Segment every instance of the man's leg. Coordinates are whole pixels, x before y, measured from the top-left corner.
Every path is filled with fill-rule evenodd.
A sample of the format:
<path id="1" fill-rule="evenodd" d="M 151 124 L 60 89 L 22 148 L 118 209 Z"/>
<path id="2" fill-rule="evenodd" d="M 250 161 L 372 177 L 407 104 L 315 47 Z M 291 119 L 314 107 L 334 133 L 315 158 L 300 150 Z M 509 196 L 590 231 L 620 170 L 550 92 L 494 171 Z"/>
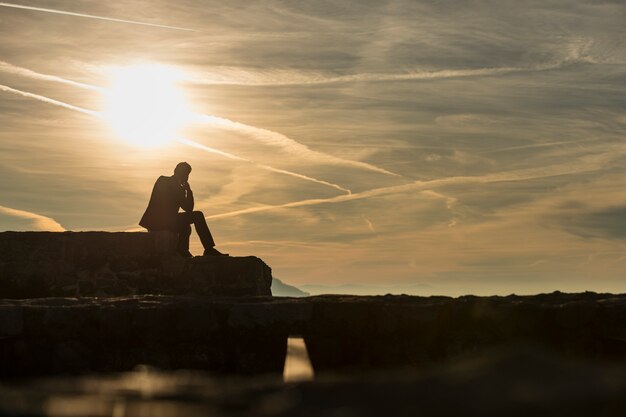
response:
<path id="1" fill-rule="evenodd" d="M 206 222 L 206 219 L 201 211 L 194 211 L 191 213 L 192 220 L 196 231 L 203 245 L 204 249 L 214 248 L 215 244 L 214 240 Z"/>
<path id="2" fill-rule="evenodd" d="M 176 232 L 178 235 L 178 240 L 177 251 L 184 256 L 190 256 L 189 251 L 189 240 L 191 232 L 191 228 L 190 224 L 192 220 L 188 213 L 178 213 L 177 218 L 177 225 Z"/>
<path id="3" fill-rule="evenodd" d="M 228 254 L 221 252 L 214 248 L 215 244 L 214 240 L 207 225 L 206 220 L 203 213 L 199 211 L 195 211 L 191 213 L 194 225 L 195 225 L 196 231 L 205 249 L 204 252 L 204 256 L 228 256 Z"/>
<path id="4" fill-rule="evenodd" d="M 215 243 L 209 229 L 204 216 L 202 212 L 198 211 L 194 211 L 192 212 L 184 212 L 177 215 L 179 239 L 179 252 L 185 256 L 192 256 L 189 252 L 189 238 L 191 231 L 190 223 L 193 223 L 196 229 L 196 231 L 205 249 L 204 254 L 212 256 L 227 255 L 218 251 L 214 248 Z"/>

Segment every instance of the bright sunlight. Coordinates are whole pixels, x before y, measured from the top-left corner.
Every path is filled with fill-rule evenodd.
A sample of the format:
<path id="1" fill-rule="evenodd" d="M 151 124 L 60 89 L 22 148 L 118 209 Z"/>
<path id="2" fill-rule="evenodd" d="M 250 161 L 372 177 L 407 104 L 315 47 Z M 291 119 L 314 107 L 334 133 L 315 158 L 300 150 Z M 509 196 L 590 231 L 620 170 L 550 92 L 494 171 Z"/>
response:
<path id="1" fill-rule="evenodd" d="M 176 83 L 181 77 L 179 73 L 173 69 L 162 65 L 154 64 L 142 64 L 128 67 L 117 67 L 112 69 L 112 82 L 110 87 L 106 92 L 106 105 L 104 116 L 118 136 L 134 145 L 144 147 L 155 147 L 164 145 L 175 138 L 177 134 L 191 118 L 191 114 L 182 91 L 177 87 Z"/>

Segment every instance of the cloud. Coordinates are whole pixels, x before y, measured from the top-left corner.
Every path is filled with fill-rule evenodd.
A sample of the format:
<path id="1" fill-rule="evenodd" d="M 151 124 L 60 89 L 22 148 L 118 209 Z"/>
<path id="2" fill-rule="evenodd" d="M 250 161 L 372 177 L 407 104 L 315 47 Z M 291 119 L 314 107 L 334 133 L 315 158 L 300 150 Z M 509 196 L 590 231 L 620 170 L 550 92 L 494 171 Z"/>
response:
<path id="1" fill-rule="evenodd" d="M 290 171 L 277 168 L 265 164 L 261 164 L 246 158 L 212 148 L 207 146 L 184 138 L 177 138 L 176 140 L 181 143 L 212 153 L 220 155 L 233 160 L 251 163 L 263 169 L 273 172 L 286 175 L 331 187 L 351 195 L 351 190 L 348 189 L 333 183 Z"/>
<path id="2" fill-rule="evenodd" d="M 376 231 L 374 226 L 372 222 L 364 215 L 361 216 L 367 227 L 369 231 L 370 229 L 370 232 L 375 233 Z"/>
<path id="3" fill-rule="evenodd" d="M 45 103 L 50 104 L 61 107 L 88 115 L 94 117 L 101 117 L 100 113 L 69 104 L 64 102 L 60 101 L 44 96 L 20 90 L 12 88 L 8 86 L 4 85 L 0 85 L 0 91 L 2 91 L 18 95 L 24 97 L 34 99 Z"/>
<path id="4" fill-rule="evenodd" d="M 105 124 L 49 110 L 35 103 L 0 95 L 1 192 L 7 203 L 50 215 L 69 228 L 103 228 L 134 224 L 145 207 L 154 178 L 182 159 L 193 164 L 197 207 L 213 217 L 210 225 L 219 245 L 232 244 L 228 252 L 262 257 L 278 275 L 298 284 L 336 284 L 358 282 L 371 286 L 420 282 L 446 293 L 495 293 L 597 289 L 604 291 L 624 289 L 626 262 L 620 217 L 626 204 L 624 127 L 626 45 L 622 39 L 625 3 L 552 0 L 527 2 L 435 1 L 250 2 L 186 1 L 176 5 L 160 0 L 149 3 L 122 0 L 108 3 L 82 2 L 79 11 L 98 16 L 137 17 L 200 30 L 181 32 L 2 8 L 8 19 L 0 27 L 2 59 L 25 68 L 0 65 L 3 84 L 88 109 L 98 109 L 99 95 L 66 81 L 75 80 L 103 87 L 104 67 L 132 65 L 138 59 L 177 67 L 190 77 L 182 86 L 198 112 L 277 131 L 313 151 L 364 163 L 403 175 L 398 177 L 323 159 L 263 132 L 231 126 L 192 126 L 185 136 L 210 150 L 204 151 L 175 144 L 165 150 L 135 150 L 112 137 Z M 255 160 L 340 186 L 352 193 L 262 169 L 240 159 Z M 72 10 L 71 2 L 63 1 L 49 7 Z"/>
<path id="5" fill-rule="evenodd" d="M 240 161 L 250 163 L 262 169 L 268 170 L 277 173 L 287 175 L 304 180 L 331 187 L 351 195 L 351 190 L 333 183 L 290 171 L 273 167 L 269 165 L 258 163 L 249 159 L 238 156 L 227 152 L 221 151 L 187 139 L 178 137 L 175 140 L 186 145 L 201 149 L 207 152 L 222 156 L 232 160 Z M 99 118 L 103 117 L 101 113 L 79 107 L 43 96 L 36 94 L 15 89 L 4 85 L 0 85 L 0 90 L 40 101 Z"/>
<path id="6" fill-rule="evenodd" d="M 292 155 L 305 159 L 310 159 L 320 163 L 325 163 L 348 166 L 369 170 L 387 175 L 396 176 L 400 175 L 364 162 L 348 160 L 312 150 L 308 147 L 280 133 L 215 116 L 195 114 L 195 120 L 201 122 L 210 124 L 219 128 L 249 135 L 265 144 L 283 149 Z M 41 73 L 0 61 L 0 71 L 6 71 L 22 76 L 67 84 L 83 88 L 99 91 L 103 91 L 102 88 L 88 84 L 80 83 L 60 77 Z M 21 91 L 5 86 L 0 86 L 4 91 L 11 92 L 89 114 L 100 117 L 98 113 L 77 107 L 38 95 Z M 293 176 L 333 187 L 349 194 L 350 190 L 333 183 L 317 179 L 304 175 L 272 167 L 268 165 L 258 164 L 262 168 L 271 170 L 275 172 Z M 252 162 L 248 159 L 239 157 L 201 145 L 186 139 L 180 139 L 183 143 L 236 160 Z"/>
<path id="7" fill-rule="evenodd" d="M 589 210 L 562 210 L 556 220 L 568 231 L 581 237 L 592 238 L 591 237 L 626 240 L 626 206 L 618 206 L 599 209 Z"/>
<path id="8" fill-rule="evenodd" d="M 360 73 L 335 76 L 323 73 L 276 69 L 272 70 L 251 71 L 236 67 L 226 68 L 214 68 L 209 75 L 202 75 L 192 76 L 189 81 L 196 84 L 217 85 L 266 86 L 298 86 L 363 82 L 408 81 L 422 81 L 453 78 L 478 77 L 523 72 L 543 71 L 558 68 L 564 65 L 574 63 L 575 59 L 569 59 L 562 62 L 525 67 L 502 67 L 458 69 L 448 69 L 433 71 L 423 71 L 415 70 L 402 73 Z"/>
<path id="9" fill-rule="evenodd" d="M 419 190 L 425 190 L 429 196 L 438 196 L 446 199 L 449 208 L 456 200 L 433 192 L 433 188 L 471 184 L 482 184 L 502 182 L 512 182 L 533 180 L 556 176 L 575 174 L 597 170 L 604 168 L 609 161 L 617 157 L 618 153 L 606 153 L 608 154 L 590 156 L 580 163 L 573 164 L 567 163 L 544 167 L 501 172 L 478 176 L 463 176 L 443 178 L 427 181 L 417 181 L 406 184 L 372 189 L 366 191 L 322 199 L 310 199 L 297 201 L 276 205 L 264 205 L 208 216 L 207 219 L 219 219 L 274 210 L 326 204 L 331 204 L 371 198 L 391 194 L 399 194 Z M 621 148 L 623 154 L 626 150 Z"/>
<path id="10" fill-rule="evenodd" d="M 66 230 L 58 222 L 51 218 L 31 212 L 11 208 L 3 206 L 0 206 L 0 214 L 7 216 L 11 218 L 16 218 L 22 220 L 26 220 L 26 224 L 21 227 L 26 228 L 26 230 L 34 228 L 36 230 L 44 231 L 61 232 Z"/>
<path id="11" fill-rule="evenodd" d="M 0 7 L 14 8 L 18 9 L 64 15 L 101 20 L 112 22 L 139 25 L 167 29 L 186 31 L 194 31 L 193 29 L 180 27 L 157 24 L 132 20 L 121 19 L 73 12 L 54 9 L 44 8 L 8 3 L 0 2 Z"/>
<path id="12" fill-rule="evenodd" d="M 320 163 L 324 163 L 351 167 L 363 169 L 379 173 L 398 177 L 400 175 L 389 171 L 385 169 L 368 163 L 340 158 L 327 154 L 315 151 L 304 145 L 280 133 L 252 126 L 220 117 L 207 115 L 197 115 L 197 120 L 213 125 L 220 128 L 245 134 L 261 142 L 270 146 L 277 147 L 298 158 L 307 159 Z"/>
<path id="13" fill-rule="evenodd" d="M 9 73 L 25 77 L 36 79 L 61 83 L 84 89 L 95 91 L 102 91 L 102 88 L 92 85 L 78 82 L 52 75 L 44 74 L 25 68 L 16 66 L 4 61 L 0 61 L 0 71 Z"/>

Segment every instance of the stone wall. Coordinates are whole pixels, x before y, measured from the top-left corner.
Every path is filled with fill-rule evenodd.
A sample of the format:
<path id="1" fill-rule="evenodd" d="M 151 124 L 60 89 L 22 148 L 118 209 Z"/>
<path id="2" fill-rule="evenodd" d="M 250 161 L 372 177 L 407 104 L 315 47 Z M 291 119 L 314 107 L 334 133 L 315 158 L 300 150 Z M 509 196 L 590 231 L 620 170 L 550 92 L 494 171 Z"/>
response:
<path id="1" fill-rule="evenodd" d="M 78 233 L 0 232 L 0 377 L 67 373 L 127 371 L 142 363 L 165 369 L 196 369 L 229 374 L 282 373 L 288 335 L 303 336 L 316 374 L 347 373 L 376 370 L 420 368 L 468 354 L 479 354 L 495 347 L 537 345 L 565 356 L 626 362 L 626 296 L 595 293 L 497 297 L 318 296 L 301 298 L 271 298 L 271 269 L 258 258 L 215 257 L 183 259 L 174 252 L 175 237 L 170 234 L 83 232 Z"/>
<path id="2" fill-rule="evenodd" d="M 183 294 L 229 296 L 271 296 L 271 269 L 261 260 L 255 257 L 197 257 L 186 260 L 175 253 L 176 237 L 168 232 L 149 233 L 67 232 L 0 232 L 0 298 L 72 297 L 79 296 L 123 296 L 137 294 Z"/>
<path id="3" fill-rule="evenodd" d="M 304 336 L 316 375 L 396 369 L 416 369 L 448 361 L 460 356 L 489 352 L 493 348 L 535 345 L 566 357 L 609 360 L 626 363 L 626 296 L 594 294 L 554 294 L 520 297 L 463 297 L 459 298 L 391 296 L 371 297 L 325 296 L 302 298 L 235 298 L 156 296 L 139 296 L 127 298 L 0 300 L 0 376 L 16 376 L 79 372 L 107 372 L 128 370 L 139 364 L 153 365 L 163 369 L 197 369 L 220 373 L 241 374 L 281 373 L 285 357 L 286 341 L 289 335 Z"/>
<path id="4" fill-rule="evenodd" d="M 92 298 L 76 299 L 56 298 L 24 300 L 4 300 L 0 305 L 0 377 L 54 374 L 121 371 L 130 370 L 141 363 L 164 369 L 200 369 L 217 373 L 240 374 L 282 374 L 285 357 L 288 329 L 265 316 L 254 319 L 246 313 L 248 303 L 227 299 L 219 300 L 214 298 L 141 296 L 132 298 Z"/>
<path id="5" fill-rule="evenodd" d="M 615 360 L 626 363 L 626 296 L 594 293 L 567 294 L 555 293 L 531 296 L 485 297 L 467 296 L 458 298 L 395 296 L 366 297 L 326 296 L 312 298 L 311 318 L 305 331 L 305 339 L 313 365 L 318 373 L 349 372 L 377 369 L 413 368 L 445 362 L 456 357 L 483 352 L 496 347 L 539 346 L 567 357 L 610 360 Z"/>

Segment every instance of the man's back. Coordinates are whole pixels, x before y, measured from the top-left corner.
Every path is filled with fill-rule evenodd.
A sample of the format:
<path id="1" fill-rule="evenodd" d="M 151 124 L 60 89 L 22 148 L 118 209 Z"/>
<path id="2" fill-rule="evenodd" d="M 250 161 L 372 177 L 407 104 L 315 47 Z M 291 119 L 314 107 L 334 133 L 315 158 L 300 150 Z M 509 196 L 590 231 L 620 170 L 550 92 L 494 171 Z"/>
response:
<path id="1" fill-rule="evenodd" d="M 148 206 L 139 224 L 147 229 L 151 231 L 162 230 L 176 230 L 176 216 L 185 197 L 185 193 L 174 177 L 160 176 L 155 183 Z"/>

